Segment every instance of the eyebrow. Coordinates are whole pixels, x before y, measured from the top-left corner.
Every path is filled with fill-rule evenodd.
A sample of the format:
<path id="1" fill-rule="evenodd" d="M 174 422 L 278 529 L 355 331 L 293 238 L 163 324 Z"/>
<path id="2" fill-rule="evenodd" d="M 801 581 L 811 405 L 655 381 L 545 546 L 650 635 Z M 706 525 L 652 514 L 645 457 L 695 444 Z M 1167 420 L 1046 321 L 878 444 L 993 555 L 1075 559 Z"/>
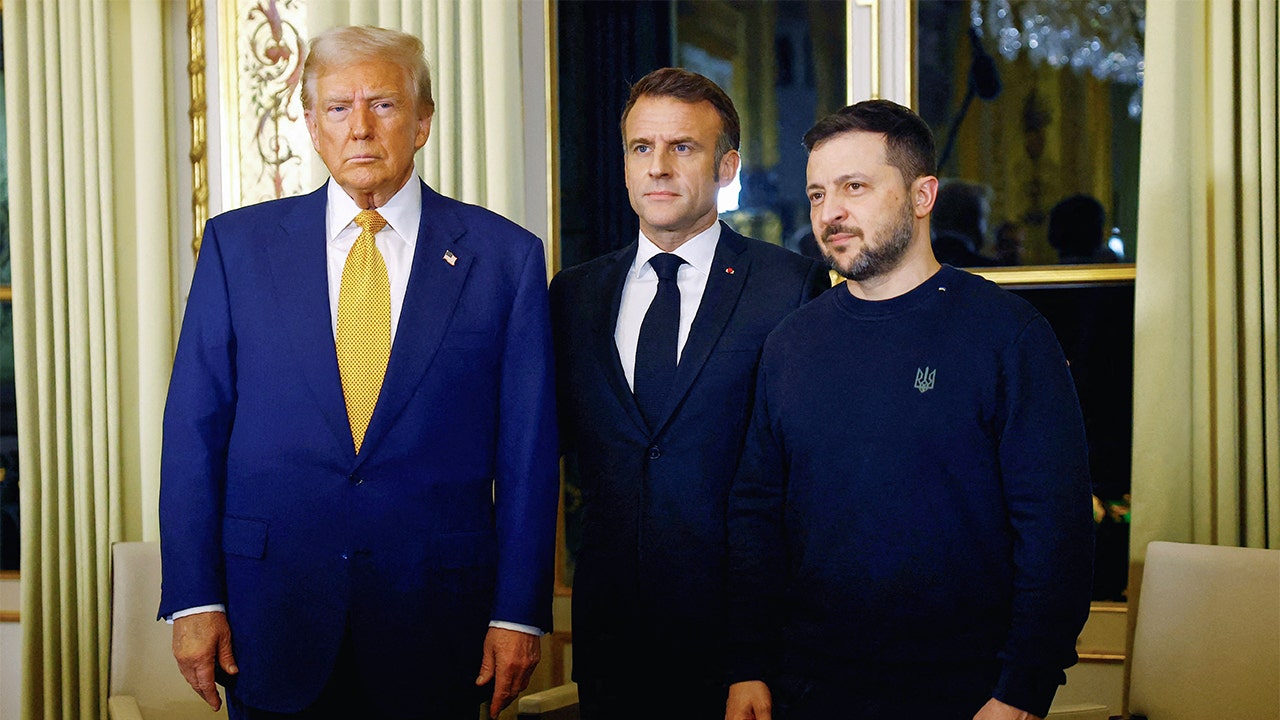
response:
<path id="1" fill-rule="evenodd" d="M 837 177 L 833 182 L 837 185 L 841 185 L 850 180 L 857 180 L 865 183 L 869 180 L 865 174 L 856 172 L 854 173 L 848 173 Z M 824 186 L 820 183 L 814 182 L 807 185 L 806 190 L 820 189 Z"/>
<path id="2" fill-rule="evenodd" d="M 701 144 L 696 141 L 693 137 L 687 136 L 671 140 L 668 145 L 690 145 L 701 148 Z M 627 147 L 633 147 L 636 145 L 653 145 L 657 143 L 651 138 L 641 137 L 639 138 L 634 138 L 628 141 Z"/>
<path id="3" fill-rule="evenodd" d="M 384 100 L 400 100 L 404 95 L 403 91 L 388 89 L 387 90 L 374 92 L 365 94 L 366 101 L 371 102 L 376 102 Z M 354 102 L 354 93 L 338 93 L 322 97 L 321 101 L 327 103 L 349 103 Z"/>

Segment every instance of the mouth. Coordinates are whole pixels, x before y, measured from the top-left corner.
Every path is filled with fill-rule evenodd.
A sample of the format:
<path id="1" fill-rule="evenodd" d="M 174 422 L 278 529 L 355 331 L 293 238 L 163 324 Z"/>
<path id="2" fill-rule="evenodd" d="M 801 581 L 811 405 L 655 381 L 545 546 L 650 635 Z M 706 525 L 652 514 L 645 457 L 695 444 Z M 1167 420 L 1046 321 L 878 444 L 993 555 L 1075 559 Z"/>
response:
<path id="1" fill-rule="evenodd" d="M 852 243 L 855 239 L 859 239 L 863 237 L 862 231 L 857 228 L 834 226 L 824 229 L 822 240 L 824 244 L 834 248 L 839 248 L 844 247 Z"/>
<path id="2" fill-rule="evenodd" d="M 377 162 L 379 158 L 373 155 L 356 155 L 347 159 L 347 163 L 366 164 Z"/>
<path id="3" fill-rule="evenodd" d="M 670 191 L 658 190 L 649 192 L 644 195 L 647 198 L 660 200 L 673 199 L 681 196 L 677 193 Z"/>

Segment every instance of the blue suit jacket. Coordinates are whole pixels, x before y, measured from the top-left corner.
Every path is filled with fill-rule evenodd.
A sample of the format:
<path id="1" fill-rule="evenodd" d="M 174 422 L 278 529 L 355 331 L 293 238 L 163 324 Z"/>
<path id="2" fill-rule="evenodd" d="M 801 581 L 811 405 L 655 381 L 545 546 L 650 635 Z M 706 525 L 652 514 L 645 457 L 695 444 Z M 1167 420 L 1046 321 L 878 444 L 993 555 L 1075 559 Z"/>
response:
<path id="1" fill-rule="evenodd" d="M 581 541 L 573 583 L 574 677 L 579 680 L 635 682 L 636 674 L 661 675 L 664 681 L 702 687 L 720 682 L 723 669 L 727 498 L 751 411 L 756 369 L 765 337 L 784 316 L 831 286 L 827 269 L 812 260 L 770 244 L 743 237 L 723 224 L 710 275 L 681 357 L 662 421 L 652 431 L 646 424 L 624 376 L 614 337 L 624 280 L 636 256 L 637 243 L 557 274 L 551 287 L 562 437 L 567 469 L 573 468 L 581 493 Z"/>
<path id="2" fill-rule="evenodd" d="M 525 230 L 486 210 L 445 198 L 422 184 L 422 219 L 406 295 L 382 390 L 359 455 L 355 453 L 339 379 L 326 276 L 325 190 L 235 210 L 208 221 L 180 337 L 165 413 L 160 507 L 163 568 L 161 615 L 204 604 L 225 603 L 240 673 L 233 683 L 237 696 L 254 708 L 297 712 L 315 699 L 329 676 L 344 634 L 348 631 L 363 683 L 395 715 L 438 693 L 472 692 L 488 622 L 493 619 L 549 628 L 558 473 L 546 280 L 542 242 Z"/>

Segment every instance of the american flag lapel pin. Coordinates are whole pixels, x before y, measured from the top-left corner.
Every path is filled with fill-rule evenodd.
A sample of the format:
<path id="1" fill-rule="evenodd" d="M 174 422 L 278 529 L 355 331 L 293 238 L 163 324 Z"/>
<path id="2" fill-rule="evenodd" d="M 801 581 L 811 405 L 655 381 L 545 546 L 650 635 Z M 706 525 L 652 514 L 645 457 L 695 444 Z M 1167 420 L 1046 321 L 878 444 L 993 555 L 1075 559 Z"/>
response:
<path id="1" fill-rule="evenodd" d="M 458 258 L 451 250 L 446 250 L 442 258 L 451 266 L 455 266 Z"/>

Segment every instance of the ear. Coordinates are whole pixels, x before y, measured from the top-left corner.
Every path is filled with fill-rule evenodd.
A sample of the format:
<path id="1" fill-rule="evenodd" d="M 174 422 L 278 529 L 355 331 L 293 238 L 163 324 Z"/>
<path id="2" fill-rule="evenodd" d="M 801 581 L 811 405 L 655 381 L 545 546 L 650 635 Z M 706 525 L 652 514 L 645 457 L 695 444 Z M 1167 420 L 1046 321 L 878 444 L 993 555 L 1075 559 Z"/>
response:
<path id="1" fill-rule="evenodd" d="M 731 184 L 736 176 L 740 165 L 740 155 L 738 151 L 731 149 L 721 157 L 718 169 L 718 187 L 723 188 Z"/>
<path id="2" fill-rule="evenodd" d="M 417 120 L 417 132 L 415 138 L 415 150 L 421 149 L 426 143 L 430 133 L 433 116 L 433 111 L 429 111 L 424 114 L 420 115 Z"/>
<path id="3" fill-rule="evenodd" d="M 936 201 L 939 182 L 937 176 L 923 176 L 912 182 L 911 189 L 911 199 L 914 213 L 917 218 L 923 218 L 929 216 Z"/>

